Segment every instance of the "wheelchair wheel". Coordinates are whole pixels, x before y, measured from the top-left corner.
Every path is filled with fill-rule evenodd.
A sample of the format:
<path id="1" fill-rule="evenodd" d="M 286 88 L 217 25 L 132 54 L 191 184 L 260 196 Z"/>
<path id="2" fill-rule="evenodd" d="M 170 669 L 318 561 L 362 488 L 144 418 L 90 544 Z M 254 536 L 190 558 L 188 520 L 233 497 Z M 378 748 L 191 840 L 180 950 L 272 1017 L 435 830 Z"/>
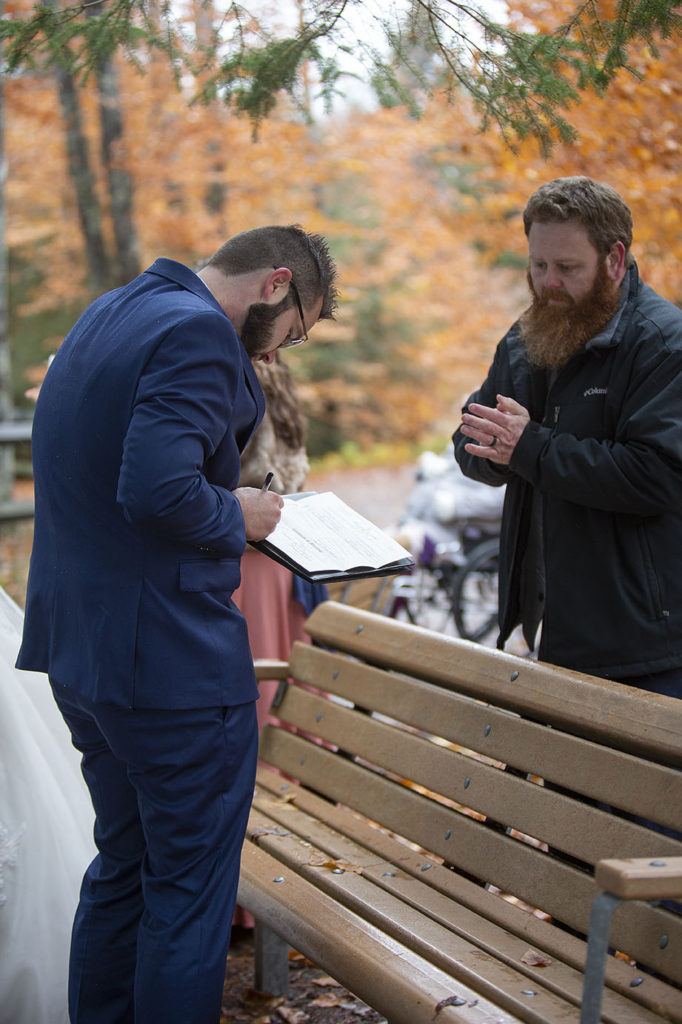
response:
<path id="1" fill-rule="evenodd" d="M 442 567 L 422 566 L 416 567 L 412 574 L 401 578 L 394 584 L 393 595 L 393 609 L 390 613 L 394 618 L 405 619 L 411 623 L 439 632 L 455 635 L 452 601 L 452 578 L 456 569 L 449 563 Z"/>
<path id="2" fill-rule="evenodd" d="M 452 600 L 454 619 L 459 635 L 463 638 L 478 642 L 483 642 L 491 640 L 498 627 L 499 538 L 493 538 L 478 545 L 472 550 L 463 566 L 456 573 L 453 581 Z"/>

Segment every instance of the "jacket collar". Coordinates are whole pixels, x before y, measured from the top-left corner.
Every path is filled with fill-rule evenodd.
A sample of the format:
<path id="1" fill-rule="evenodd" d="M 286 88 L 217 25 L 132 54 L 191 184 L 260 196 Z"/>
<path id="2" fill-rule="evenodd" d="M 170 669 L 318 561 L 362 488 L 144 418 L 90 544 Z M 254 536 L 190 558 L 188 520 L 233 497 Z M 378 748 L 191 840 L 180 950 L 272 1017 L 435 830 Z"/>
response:
<path id="1" fill-rule="evenodd" d="M 588 351 L 596 349 L 606 349 L 618 344 L 629 321 L 629 315 L 639 290 L 640 280 L 636 263 L 633 261 L 621 283 L 621 293 L 618 307 L 613 317 L 599 332 L 586 343 L 585 348 Z M 624 315 L 627 308 L 628 316 Z"/>
<path id="2" fill-rule="evenodd" d="M 208 302 L 223 315 L 234 332 L 234 327 L 217 300 L 196 273 L 183 264 L 168 258 L 162 257 L 157 259 L 145 272 L 159 276 L 170 280 Z M 242 363 L 249 389 L 256 402 L 260 419 L 264 410 L 264 399 L 262 390 L 252 362 L 240 341 L 240 347 L 242 358 Z"/>
<path id="3" fill-rule="evenodd" d="M 213 295 L 196 273 L 184 265 L 172 259 L 160 257 L 144 272 L 158 275 L 174 282 L 205 300 L 226 316 L 222 308 Z"/>

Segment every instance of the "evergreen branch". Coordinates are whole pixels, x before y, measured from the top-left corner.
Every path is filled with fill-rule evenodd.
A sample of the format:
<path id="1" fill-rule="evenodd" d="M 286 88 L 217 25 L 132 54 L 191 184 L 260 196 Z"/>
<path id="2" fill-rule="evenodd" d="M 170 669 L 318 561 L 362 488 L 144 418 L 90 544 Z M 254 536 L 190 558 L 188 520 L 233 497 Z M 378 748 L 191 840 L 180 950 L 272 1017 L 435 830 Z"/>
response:
<path id="1" fill-rule="evenodd" d="M 328 96 L 339 75 L 335 62 L 322 56 L 317 44 L 319 40 L 332 37 L 347 7 L 347 0 L 331 0 L 324 5 L 318 5 L 316 19 L 302 25 L 297 35 L 284 38 L 266 38 L 258 45 L 249 45 L 244 36 L 240 36 L 240 45 L 221 61 L 215 72 L 203 82 L 198 98 L 204 102 L 220 96 L 226 103 L 233 103 L 239 111 L 247 113 L 257 125 L 270 114 L 277 102 L 278 94 L 284 91 L 294 96 L 303 64 L 308 61 L 314 62 L 319 69 Z"/>
<path id="2" fill-rule="evenodd" d="M 383 102 L 408 102 L 416 114 L 420 97 L 406 82 L 405 70 L 424 94 L 444 84 L 454 93 L 463 89 L 473 97 L 484 128 L 495 121 L 509 143 L 534 135 L 546 152 L 556 138 L 569 139 L 575 134 L 565 116 L 587 89 L 602 95 L 620 69 L 631 70 L 628 54 L 634 44 L 643 41 L 655 51 L 655 40 L 682 32 L 682 15 L 671 0 L 617 0 L 611 18 L 604 17 L 598 0 L 581 0 L 568 18 L 552 32 L 515 31 L 492 20 L 476 3 L 462 0 L 414 0 L 404 25 L 383 24 L 395 56 L 387 60 L 358 40 L 357 46 L 368 55 L 375 87 Z M 285 39 L 268 33 L 257 25 L 247 5 L 230 2 L 208 45 L 186 37 L 174 18 L 170 0 L 165 0 L 161 18 L 154 21 L 144 0 L 86 0 L 58 7 L 45 0 L 38 0 L 29 18 L 0 18 L 4 66 L 9 73 L 57 64 L 75 75 L 87 75 L 90 69 L 120 48 L 135 62 L 142 46 L 165 52 L 179 81 L 182 68 L 200 76 L 199 98 L 206 100 L 219 96 L 259 122 L 269 114 L 283 90 L 295 97 L 307 61 L 316 65 L 326 97 L 332 94 L 340 74 L 335 58 L 323 55 L 320 42 L 335 43 L 349 7 L 363 7 L 363 0 L 309 0 L 311 17 Z M 97 17 L 86 16 L 97 9 Z"/>
<path id="3" fill-rule="evenodd" d="M 447 71 L 451 89 L 457 85 L 470 93 L 479 111 L 483 129 L 494 120 L 510 144 L 531 135 L 536 136 L 545 154 L 551 149 L 557 137 L 566 140 L 576 136 L 564 115 L 580 98 L 580 94 L 589 88 L 602 95 L 620 68 L 635 73 L 628 61 L 628 46 L 642 38 L 652 47 L 656 32 L 665 36 L 681 30 L 682 22 L 673 4 L 664 0 L 620 0 L 611 21 L 603 19 L 595 0 L 584 0 L 566 22 L 549 34 L 516 32 L 494 23 L 480 10 L 475 20 L 483 32 L 485 44 L 471 39 L 431 0 L 415 0 L 426 14 L 434 47 Z M 449 10 L 473 17 L 471 8 L 454 0 L 448 0 Z M 452 42 L 466 41 L 470 60 L 462 60 Z"/>

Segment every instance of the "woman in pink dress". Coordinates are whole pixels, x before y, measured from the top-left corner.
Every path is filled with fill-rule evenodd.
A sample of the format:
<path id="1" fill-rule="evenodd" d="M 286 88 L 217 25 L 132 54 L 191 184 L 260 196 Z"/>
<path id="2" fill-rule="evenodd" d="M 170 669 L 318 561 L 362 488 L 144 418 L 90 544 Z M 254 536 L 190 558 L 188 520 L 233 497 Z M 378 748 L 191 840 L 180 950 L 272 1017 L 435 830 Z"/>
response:
<path id="1" fill-rule="evenodd" d="M 232 597 L 247 621 L 251 651 L 254 659 L 265 658 L 287 660 L 292 644 L 297 640 L 310 641 L 303 627 L 309 612 L 328 595 L 325 587 L 308 583 L 248 544 L 241 562 L 242 583 Z M 302 490 L 309 468 L 305 445 L 306 421 L 297 401 L 294 383 L 285 363 L 278 358 L 272 364 L 256 363 L 255 367 L 266 398 L 266 414 L 259 428 L 242 455 L 239 486 L 261 487 L 268 471 L 274 474 L 270 488 L 280 494 L 295 493 Z M 259 682 L 260 698 L 257 703 L 259 730 L 265 723 L 279 683 L 275 679 Z M 233 924 L 245 928 L 253 927 L 253 917 L 237 906 Z"/>
<path id="2" fill-rule="evenodd" d="M 248 545 L 241 563 L 242 584 L 232 597 L 247 621 L 253 659 L 268 658 L 286 660 L 294 640 L 308 640 L 303 628 L 308 613 L 327 596 L 325 587 L 310 585 L 270 558 Z M 261 487 L 268 471 L 274 474 L 270 488 L 281 494 L 294 493 L 302 490 L 309 468 L 305 445 L 306 421 L 297 400 L 294 382 L 284 362 L 278 359 L 270 364 L 256 363 L 256 370 L 266 398 L 266 414 L 254 437 L 242 455 L 239 486 Z M 265 723 L 277 686 L 277 680 L 259 683 L 260 699 L 257 704 L 259 728 Z"/>

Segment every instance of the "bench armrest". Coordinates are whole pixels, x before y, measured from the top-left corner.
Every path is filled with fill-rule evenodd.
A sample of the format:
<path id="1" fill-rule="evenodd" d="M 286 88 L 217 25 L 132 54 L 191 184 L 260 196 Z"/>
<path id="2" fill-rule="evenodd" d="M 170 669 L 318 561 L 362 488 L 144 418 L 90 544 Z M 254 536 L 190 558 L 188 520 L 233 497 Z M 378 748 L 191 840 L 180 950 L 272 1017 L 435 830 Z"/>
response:
<path id="1" fill-rule="evenodd" d="M 267 659 L 263 658 L 254 660 L 255 673 L 257 681 L 280 679 L 286 678 L 291 674 L 288 662 L 285 662 L 278 659 Z"/>
<path id="2" fill-rule="evenodd" d="M 619 859 L 605 859 L 598 862 L 595 869 L 595 881 L 600 891 L 593 904 L 591 912 L 581 1008 L 580 1024 L 598 1024 L 601 1020 L 601 1010 L 611 915 L 621 900 L 635 899 L 644 900 L 657 900 L 682 897 L 682 857 L 663 857 L 659 859 L 643 858 Z"/>
<path id="3" fill-rule="evenodd" d="M 606 859 L 597 863 L 595 871 L 595 879 L 599 888 L 621 899 L 654 900 L 676 898 L 682 898 L 682 857 L 663 857 L 659 859 L 643 858 L 621 859 Z"/>

